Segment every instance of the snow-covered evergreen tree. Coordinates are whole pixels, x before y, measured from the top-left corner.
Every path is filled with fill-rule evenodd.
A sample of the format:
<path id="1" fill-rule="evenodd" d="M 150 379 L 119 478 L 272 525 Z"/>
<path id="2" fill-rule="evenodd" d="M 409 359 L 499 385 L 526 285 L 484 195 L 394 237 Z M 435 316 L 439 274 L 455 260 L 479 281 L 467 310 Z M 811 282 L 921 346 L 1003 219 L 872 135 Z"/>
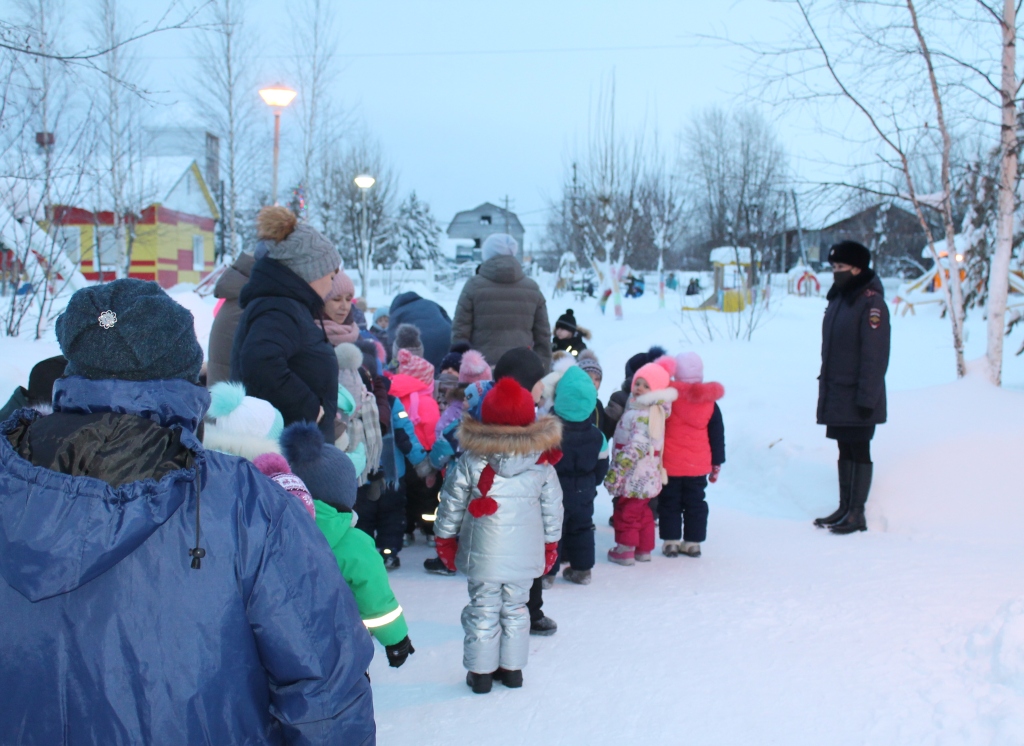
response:
<path id="1" fill-rule="evenodd" d="M 430 210 L 429 204 L 419 199 L 413 190 L 402 202 L 398 208 L 393 231 L 394 251 L 394 260 L 411 269 L 422 269 L 430 263 L 436 262 L 441 258 L 440 245 L 440 226 Z"/>

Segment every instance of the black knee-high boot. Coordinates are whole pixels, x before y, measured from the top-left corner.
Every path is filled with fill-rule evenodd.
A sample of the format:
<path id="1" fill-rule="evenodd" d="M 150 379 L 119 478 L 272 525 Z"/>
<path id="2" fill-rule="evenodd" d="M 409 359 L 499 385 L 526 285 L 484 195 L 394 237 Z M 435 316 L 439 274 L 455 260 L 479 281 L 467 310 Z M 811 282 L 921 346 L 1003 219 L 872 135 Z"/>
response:
<path id="1" fill-rule="evenodd" d="M 873 473 L 873 463 L 855 463 L 854 467 L 849 511 L 842 521 L 830 526 L 830 531 L 835 534 L 849 534 L 867 530 L 865 515 L 865 507 L 870 490 Z"/>
<path id="2" fill-rule="evenodd" d="M 839 505 L 836 511 L 828 516 L 814 520 L 814 525 L 819 528 L 826 528 L 841 521 L 849 511 L 854 462 L 846 459 L 839 459 L 838 464 L 839 498 Z"/>

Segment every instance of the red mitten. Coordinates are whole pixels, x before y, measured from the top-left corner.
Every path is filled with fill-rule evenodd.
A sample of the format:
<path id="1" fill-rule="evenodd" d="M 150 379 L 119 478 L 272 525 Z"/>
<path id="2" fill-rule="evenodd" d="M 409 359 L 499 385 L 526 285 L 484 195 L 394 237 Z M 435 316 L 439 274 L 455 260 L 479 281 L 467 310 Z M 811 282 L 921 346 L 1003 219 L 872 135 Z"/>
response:
<path id="1" fill-rule="evenodd" d="M 717 482 L 721 469 L 721 465 L 714 465 L 710 474 L 708 478 L 708 481 L 713 484 Z"/>
<path id="2" fill-rule="evenodd" d="M 558 542 L 545 543 L 545 564 L 544 573 L 546 576 L 554 566 L 558 557 Z"/>
<path id="3" fill-rule="evenodd" d="M 453 572 L 456 571 L 455 559 L 458 548 L 458 537 L 446 538 L 435 538 L 435 539 L 435 547 L 438 558 L 444 565 L 449 570 Z"/>

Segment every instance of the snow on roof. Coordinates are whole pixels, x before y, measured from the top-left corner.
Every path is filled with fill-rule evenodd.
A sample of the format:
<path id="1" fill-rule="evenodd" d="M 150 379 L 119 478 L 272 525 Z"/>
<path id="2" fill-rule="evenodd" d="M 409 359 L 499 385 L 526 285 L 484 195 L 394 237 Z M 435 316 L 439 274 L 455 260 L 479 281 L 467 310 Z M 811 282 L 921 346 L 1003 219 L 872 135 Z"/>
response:
<path id="1" fill-rule="evenodd" d="M 954 236 L 954 243 L 957 253 L 964 254 L 969 248 L 969 236 L 965 233 L 959 233 Z M 947 256 L 946 239 L 934 241 L 936 253 L 941 257 Z M 930 246 L 926 243 L 922 250 L 921 255 L 923 259 L 934 259 Z"/>
<path id="2" fill-rule="evenodd" d="M 710 255 L 710 261 L 715 264 L 725 265 L 736 264 L 738 255 L 740 265 L 750 265 L 752 250 L 747 247 L 741 247 L 723 246 L 711 250 Z"/>
<path id="3" fill-rule="evenodd" d="M 142 159 L 140 167 L 143 183 L 143 188 L 148 198 L 155 202 L 164 202 L 196 160 L 190 156 L 150 156 Z"/>

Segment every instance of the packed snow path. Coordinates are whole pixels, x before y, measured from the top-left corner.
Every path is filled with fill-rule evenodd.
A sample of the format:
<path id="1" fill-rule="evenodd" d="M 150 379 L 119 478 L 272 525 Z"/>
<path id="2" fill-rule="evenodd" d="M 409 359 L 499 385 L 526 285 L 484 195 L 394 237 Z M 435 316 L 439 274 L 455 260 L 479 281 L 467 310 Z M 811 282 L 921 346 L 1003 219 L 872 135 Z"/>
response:
<path id="1" fill-rule="evenodd" d="M 1024 596 L 1024 565 L 1020 552 L 872 532 L 852 537 L 834 537 L 803 522 L 757 517 L 713 506 L 713 536 L 700 559 L 654 557 L 652 564 L 623 568 L 599 559 L 591 586 L 574 586 L 560 578 L 545 595 L 545 611 L 560 624 L 556 636 L 531 639 L 530 661 L 520 691 L 496 686 L 490 695 L 473 695 L 463 681 L 460 611 L 466 600 L 466 579 L 424 575 L 420 562 L 430 555 L 423 543 L 402 553 L 403 567 L 391 576 L 394 590 L 405 607 L 417 651 L 401 670 L 389 669 L 380 654 L 371 668 L 380 745 L 450 744 L 454 738 L 480 738 L 490 744 L 604 744 L 661 742 L 705 744 L 851 744 L 994 743 L 994 735 L 1021 716 L 1021 690 L 1001 692 L 991 677 L 992 648 L 969 652 L 971 633 L 989 623 L 1008 597 Z M 597 517 L 599 554 L 614 544 L 604 501 Z"/>

